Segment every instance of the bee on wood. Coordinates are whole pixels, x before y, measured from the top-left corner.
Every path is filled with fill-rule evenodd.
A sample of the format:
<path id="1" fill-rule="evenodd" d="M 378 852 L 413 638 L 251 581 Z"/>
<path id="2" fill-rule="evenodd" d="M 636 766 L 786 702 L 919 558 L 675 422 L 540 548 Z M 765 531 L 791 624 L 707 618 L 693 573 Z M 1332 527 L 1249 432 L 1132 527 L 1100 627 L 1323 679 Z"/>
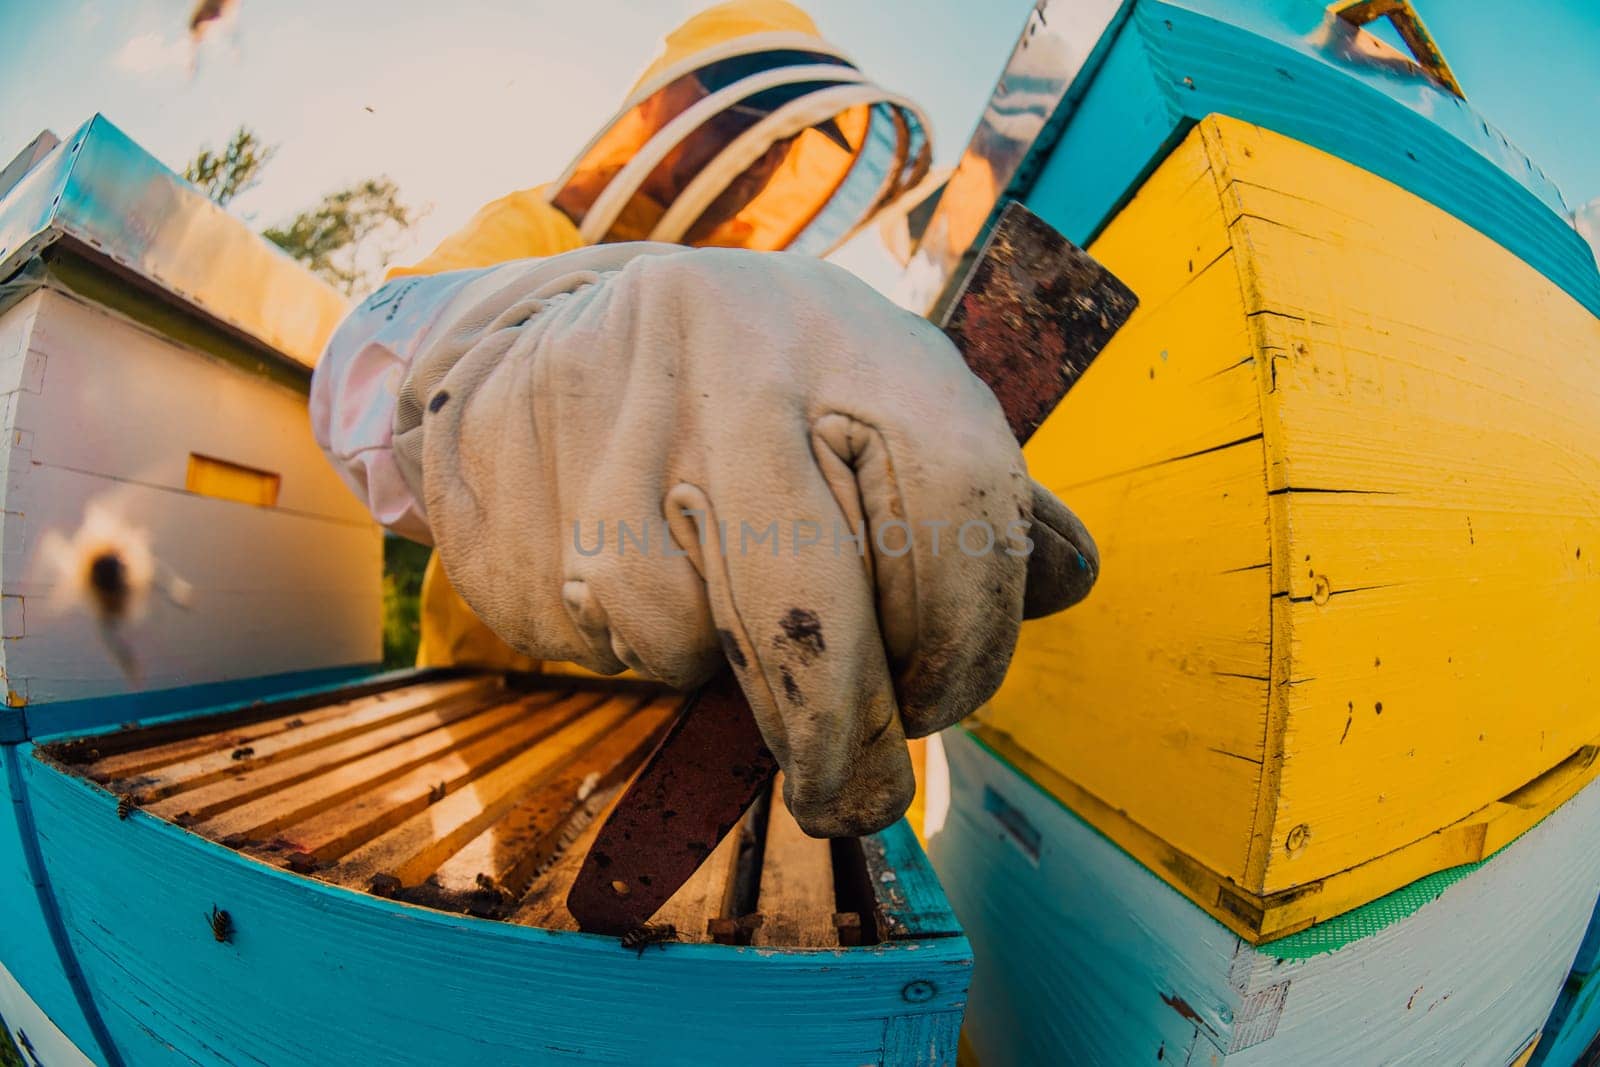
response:
<path id="1" fill-rule="evenodd" d="M 255 750 L 249 746 L 244 746 L 234 749 L 231 753 L 231 759 L 235 761 L 241 761 L 249 758 L 253 756 Z"/>
<path id="2" fill-rule="evenodd" d="M 215 940 L 219 943 L 228 943 L 231 939 L 233 924 L 229 913 L 214 905 L 207 917 L 207 921 Z"/>
<path id="3" fill-rule="evenodd" d="M 447 782 L 440 781 L 437 785 L 430 787 L 427 800 L 430 805 L 442 801 L 447 794 Z"/>
<path id="4" fill-rule="evenodd" d="M 644 950 L 651 944 L 663 945 L 677 940 L 677 932 L 674 925 L 669 923 L 652 924 L 647 923 L 639 926 L 622 936 L 620 943 L 623 948 L 636 950 L 638 956 L 642 958 Z"/>
<path id="5" fill-rule="evenodd" d="M 116 808 L 116 815 L 119 820 L 126 820 L 138 803 L 133 794 L 129 793 L 123 793 L 118 796 Z"/>
<path id="6" fill-rule="evenodd" d="M 479 872 L 475 880 L 478 891 L 493 898 L 497 902 L 508 902 L 511 898 L 511 894 L 497 883 L 489 875 Z"/>

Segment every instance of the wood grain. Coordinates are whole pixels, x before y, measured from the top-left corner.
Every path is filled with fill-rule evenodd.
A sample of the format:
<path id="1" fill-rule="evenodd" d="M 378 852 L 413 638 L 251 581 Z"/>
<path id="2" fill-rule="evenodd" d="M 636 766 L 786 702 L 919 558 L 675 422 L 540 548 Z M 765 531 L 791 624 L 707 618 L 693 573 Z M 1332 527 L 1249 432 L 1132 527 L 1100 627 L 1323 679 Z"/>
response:
<path id="1" fill-rule="evenodd" d="M 765 839 L 757 910 L 762 921 L 752 934 L 752 944 L 804 947 L 829 947 L 839 945 L 833 918 L 836 910 L 830 841 L 806 836 L 786 806 L 782 796 L 783 774 L 779 775 L 774 783 Z"/>
<path id="2" fill-rule="evenodd" d="M 1102 579 L 1090 599 L 1068 613 L 1026 624 L 1006 683 L 980 717 L 986 739 L 1046 769 L 1059 796 L 1226 922 L 1261 938 L 1356 905 L 1524 830 L 1600 771 L 1584 754 L 1600 739 L 1600 670 L 1585 642 L 1600 614 L 1600 422 L 1600 362 L 1600 320 L 1526 262 L 1441 209 L 1338 158 L 1239 121 L 1214 116 L 1197 124 L 1090 248 L 1141 295 L 1141 308 L 1027 447 L 1030 470 L 1082 516 L 1102 548 Z"/>

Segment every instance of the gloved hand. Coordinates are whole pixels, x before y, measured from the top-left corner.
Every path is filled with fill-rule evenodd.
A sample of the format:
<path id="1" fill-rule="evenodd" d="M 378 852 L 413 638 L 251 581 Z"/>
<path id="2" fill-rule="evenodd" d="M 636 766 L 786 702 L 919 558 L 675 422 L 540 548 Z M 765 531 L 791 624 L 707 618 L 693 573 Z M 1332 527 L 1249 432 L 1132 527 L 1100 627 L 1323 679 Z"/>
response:
<path id="1" fill-rule="evenodd" d="M 605 674 L 624 669 L 687 688 L 730 661 L 785 776 L 785 802 L 812 836 L 856 835 L 881 829 L 905 812 L 915 787 L 904 739 L 935 732 L 975 710 L 1002 682 L 1023 616 L 1059 610 L 1087 594 L 1099 564 L 1087 531 L 1051 493 L 1032 482 L 997 402 L 935 326 L 893 305 L 844 270 L 802 255 L 612 244 L 505 266 L 482 278 L 430 334 L 401 390 L 394 445 L 402 473 L 419 493 L 449 580 L 484 621 L 513 647 L 539 658 L 570 660 Z"/>

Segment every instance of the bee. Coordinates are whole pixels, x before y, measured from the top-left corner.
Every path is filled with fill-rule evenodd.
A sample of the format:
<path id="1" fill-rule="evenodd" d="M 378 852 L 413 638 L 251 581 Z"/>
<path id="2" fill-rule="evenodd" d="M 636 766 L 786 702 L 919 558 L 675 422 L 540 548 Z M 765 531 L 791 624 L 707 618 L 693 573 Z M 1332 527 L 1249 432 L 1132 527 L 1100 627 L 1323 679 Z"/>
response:
<path id="1" fill-rule="evenodd" d="M 134 808 L 138 806 L 138 802 L 132 793 L 123 793 L 118 796 L 116 811 L 118 820 L 126 820 Z"/>
<path id="2" fill-rule="evenodd" d="M 499 901 L 504 901 L 509 898 L 509 893 L 499 885 L 489 875 L 479 872 L 474 880 L 479 892 L 490 896 Z"/>
<path id="3" fill-rule="evenodd" d="M 427 800 L 429 804 L 433 804 L 443 800 L 447 793 L 447 783 L 442 781 L 435 786 L 430 787 Z"/>
<path id="4" fill-rule="evenodd" d="M 86 506 L 83 523 L 70 537 L 54 530 L 45 533 L 40 546 L 41 560 L 54 588 L 50 607 L 58 612 L 81 608 L 94 617 L 104 647 L 131 684 L 141 683 L 142 668 L 127 631 L 146 614 L 152 593 L 160 592 L 177 607 L 188 608 L 192 587 L 165 567 L 152 553 L 149 531 L 127 523 L 109 499 L 93 501 Z"/>
<path id="5" fill-rule="evenodd" d="M 677 932 L 674 925 L 667 923 L 654 924 L 646 923 L 635 928 L 621 937 L 620 944 L 624 949 L 635 949 L 641 959 L 645 949 L 652 944 L 664 945 L 677 940 Z"/>
<path id="6" fill-rule="evenodd" d="M 221 910 L 214 904 L 206 919 L 216 942 L 221 943 L 228 943 L 231 939 L 233 925 L 230 914 L 226 910 Z"/>
<path id="7" fill-rule="evenodd" d="M 232 751 L 231 755 L 231 759 L 235 761 L 241 761 L 249 758 L 253 756 L 255 750 L 249 746 L 243 746 Z"/>

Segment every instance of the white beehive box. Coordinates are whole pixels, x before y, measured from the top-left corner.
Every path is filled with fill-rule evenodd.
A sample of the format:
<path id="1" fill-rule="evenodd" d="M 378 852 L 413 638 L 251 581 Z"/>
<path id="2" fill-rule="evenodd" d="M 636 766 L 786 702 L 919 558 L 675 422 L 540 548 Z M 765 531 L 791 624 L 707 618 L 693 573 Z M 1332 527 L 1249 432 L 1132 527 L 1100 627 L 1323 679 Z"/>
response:
<path id="1" fill-rule="evenodd" d="M 0 455 L 0 669 L 4 686 L 0 741 L 34 737 L 322 683 L 373 666 L 380 656 L 381 534 L 318 452 L 305 408 L 311 363 L 345 307 L 343 298 L 173 175 L 98 116 L 37 163 L 0 201 Z M 85 565 L 85 522 L 115 525 L 123 542 L 145 541 L 157 563 L 157 587 L 144 613 L 107 633 L 73 578 Z M 187 587 L 186 606 L 162 594 Z"/>

